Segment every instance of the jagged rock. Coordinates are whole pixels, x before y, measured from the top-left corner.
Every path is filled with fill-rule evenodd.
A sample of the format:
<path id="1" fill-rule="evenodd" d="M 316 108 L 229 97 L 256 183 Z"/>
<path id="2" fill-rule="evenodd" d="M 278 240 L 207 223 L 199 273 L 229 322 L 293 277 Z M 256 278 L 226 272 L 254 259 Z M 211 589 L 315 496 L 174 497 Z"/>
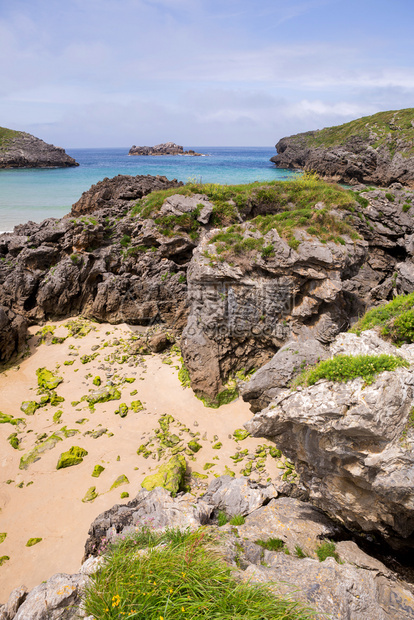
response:
<path id="1" fill-rule="evenodd" d="M 294 338 L 302 339 L 313 338 L 322 343 L 330 343 L 348 322 L 347 301 L 343 294 L 343 281 L 357 273 L 366 256 L 367 244 L 361 240 L 347 240 L 344 245 L 326 244 L 305 235 L 296 251 L 272 229 L 263 239 L 273 247 L 274 255 L 265 259 L 258 253 L 255 259 L 235 256 L 233 262 L 211 262 L 210 256 L 214 251 L 210 242 L 217 230 L 205 235 L 195 250 L 187 273 L 189 316 L 182 340 L 183 360 L 190 374 L 192 387 L 196 392 L 213 398 L 222 390 L 225 379 L 237 370 L 257 368 L 269 361 L 280 347 Z M 247 223 L 241 230 L 247 238 L 255 233 Z"/>
<path id="2" fill-rule="evenodd" d="M 314 385 L 294 391 L 282 390 L 270 405 L 245 425 L 252 435 L 271 439 L 294 464 L 314 503 L 334 518 L 339 519 L 352 528 L 356 527 L 367 532 L 380 532 L 395 548 L 414 545 L 414 513 L 412 445 L 414 441 L 414 432 L 409 418 L 414 394 L 414 370 L 410 367 L 381 373 L 371 385 L 367 385 L 359 378 L 344 383 L 321 380 Z M 413 362 L 414 345 L 406 345 L 398 349 L 380 340 L 374 332 L 367 332 L 359 339 L 355 334 L 340 334 L 331 348 L 331 355 L 396 353 Z"/>
<path id="3" fill-rule="evenodd" d="M 234 478 L 230 476 L 222 476 L 211 482 L 206 492 L 202 497 L 203 501 L 210 505 L 214 506 L 216 510 L 223 510 L 229 517 L 233 517 L 237 515 L 246 515 L 256 510 L 273 498 L 277 497 L 278 494 L 275 488 L 271 485 L 264 487 L 252 482 L 247 478 Z"/>
<path id="4" fill-rule="evenodd" d="M 56 574 L 47 581 L 41 584 L 30 591 L 22 605 L 18 609 L 17 613 L 14 617 L 10 617 L 10 620 L 71 620 L 76 618 L 78 614 L 78 609 L 81 599 L 81 590 L 86 581 L 85 576 L 80 574 L 71 575 L 63 574 Z"/>
<path id="5" fill-rule="evenodd" d="M 0 168 L 41 168 L 78 166 L 79 165 L 73 158 L 66 154 L 63 148 L 48 144 L 42 140 L 30 134 L 23 132 L 11 130 L 0 127 Z"/>
<path id="6" fill-rule="evenodd" d="M 290 553 L 294 555 L 297 545 L 307 555 L 316 558 L 316 549 L 323 540 L 336 537 L 340 529 L 319 510 L 310 504 L 292 498 L 282 497 L 277 499 L 272 499 L 269 504 L 249 512 L 244 524 L 238 527 L 239 534 L 243 539 L 247 539 L 253 542 L 257 540 L 266 540 L 270 538 L 278 538 L 284 541 Z"/>
<path id="7" fill-rule="evenodd" d="M 81 215 L 91 213 L 105 207 L 111 207 L 123 205 L 126 202 L 135 201 L 155 190 L 164 190 L 169 188 L 182 186 L 184 184 L 175 179 L 170 181 L 164 176 L 139 175 L 135 176 L 125 175 L 118 175 L 110 179 L 106 178 L 94 185 L 88 190 L 82 194 L 81 198 L 72 206 L 70 217 L 77 217 Z"/>
<path id="8" fill-rule="evenodd" d="M 288 387 L 292 379 L 304 369 L 309 364 L 314 364 L 318 361 L 326 358 L 328 354 L 326 349 L 321 343 L 312 338 L 304 341 L 292 341 L 283 346 L 269 362 L 256 371 L 249 381 L 242 384 L 240 388 L 240 392 L 244 400 L 250 403 L 252 411 L 256 412 L 267 407 L 282 389 Z"/>
<path id="9" fill-rule="evenodd" d="M 20 586 L 22 587 L 16 588 L 12 591 L 6 604 L 0 607 L 0 620 L 11 620 L 15 617 L 18 610 L 27 597 L 28 591 L 25 586 Z"/>
<path id="10" fill-rule="evenodd" d="M 159 333 L 150 338 L 148 344 L 151 351 L 158 353 L 163 351 L 168 348 L 174 343 L 174 339 L 170 335 L 166 333 Z"/>
<path id="11" fill-rule="evenodd" d="M 191 196 L 185 196 L 177 194 L 166 198 L 159 212 L 160 216 L 171 215 L 179 216 L 185 213 L 192 213 L 199 207 L 200 212 L 195 219 L 202 224 L 207 224 L 213 211 L 213 204 L 208 199 L 208 197 L 202 194 L 195 194 Z"/>
<path id="12" fill-rule="evenodd" d="M 88 538 L 86 542 L 84 559 L 97 554 L 98 550 L 106 545 L 106 541 L 120 533 L 124 534 L 144 526 L 148 526 L 155 529 L 172 528 L 196 528 L 207 523 L 214 507 L 203 501 L 195 501 L 194 497 L 189 494 L 181 495 L 176 498 L 172 498 L 169 492 L 162 488 L 158 487 L 151 491 L 143 490 L 139 492 L 135 499 L 125 504 L 115 506 L 97 517 L 91 525 L 88 534 Z"/>
<path id="13" fill-rule="evenodd" d="M 308 558 L 299 560 L 281 553 L 273 553 L 266 551 L 263 560 L 265 566 L 250 565 L 243 574 L 243 579 L 252 583 L 276 583 L 274 590 L 280 595 L 290 595 L 295 599 L 311 605 L 328 618 L 335 618 L 340 620 L 411 620 L 414 616 L 414 596 L 405 584 L 387 578 L 378 571 L 371 571 L 345 564 L 341 565 L 329 557 L 323 562 Z"/>
<path id="14" fill-rule="evenodd" d="M 18 353 L 22 351 L 26 343 L 27 331 L 28 324 L 24 317 L 16 314 L 12 311 L 3 306 L 0 306 L 0 363 L 8 361 L 11 358 Z"/>
<path id="15" fill-rule="evenodd" d="M 363 183 L 385 186 L 393 184 L 414 186 L 414 159 L 412 152 L 414 108 L 397 111 L 383 112 L 336 127 L 332 127 L 317 131 L 312 131 L 283 138 L 276 145 L 277 155 L 270 159 L 280 168 L 303 168 L 317 173 L 324 177 L 344 182 Z"/>

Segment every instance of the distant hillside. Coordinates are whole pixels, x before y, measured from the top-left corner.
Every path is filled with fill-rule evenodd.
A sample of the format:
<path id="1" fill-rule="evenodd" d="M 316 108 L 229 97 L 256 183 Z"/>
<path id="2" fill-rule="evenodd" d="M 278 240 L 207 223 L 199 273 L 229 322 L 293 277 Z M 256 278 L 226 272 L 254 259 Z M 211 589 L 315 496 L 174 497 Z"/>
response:
<path id="1" fill-rule="evenodd" d="M 33 168 L 64 167 L 76 166 L 80 165 L 73 158 L 66 154 L 63 148 L 49 144 L 38 138 L 30 134 L 2 127 L 0 127 L 0 168 Z"/>
<path id="2" fill-rule="evenodd" d="M 279 168 L 301 168 L 314 171 L 326 178 L 347 182 L 361 182 L 387 186 L 394 182 L 399 182 L 405 185 L 414 186 L 414 107 L 397 111 L 381 112 L 371 116 L 358 119 L 342 125 L 299 134 L 283 138 L 276 144 L 278 154 L 271 159 Z"/>

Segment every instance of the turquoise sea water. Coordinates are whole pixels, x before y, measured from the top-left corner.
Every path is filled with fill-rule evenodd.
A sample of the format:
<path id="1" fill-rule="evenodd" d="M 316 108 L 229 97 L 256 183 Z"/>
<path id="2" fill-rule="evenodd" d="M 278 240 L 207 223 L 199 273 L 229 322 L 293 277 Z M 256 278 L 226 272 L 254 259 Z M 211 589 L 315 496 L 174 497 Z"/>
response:
<path id="1" fill-rule="evenodd" d="M 163 175 L 170 179 L 175 178 L 184 182 L 193 179 L 204 182 L 215 182 L 223 184 L 247 183 L 258 180 L 286 180 L 296 173 L 286 170 L 277 169 L 269 160 L 276 152 L 274 147 L 197 147 L 191 146 L 184 149 L 190 148 L 207 155 L 203 157 L 177 156 L 160 156 L 154 157 L 128 156 L 128 148 L 93 149 L 66 149 L 67 153 L 79 161 L 80 167 L 63 169 L 28 169 L 0 170 L 0 232 L 12 230 L 15 225 L 31 220 L 39 222 L 48 217 L 61 217 L 70 211 L 71 205 L 93 184 L 106 177 L 110 178 L 118 174 L 136 175 L 140 174 Z"/>

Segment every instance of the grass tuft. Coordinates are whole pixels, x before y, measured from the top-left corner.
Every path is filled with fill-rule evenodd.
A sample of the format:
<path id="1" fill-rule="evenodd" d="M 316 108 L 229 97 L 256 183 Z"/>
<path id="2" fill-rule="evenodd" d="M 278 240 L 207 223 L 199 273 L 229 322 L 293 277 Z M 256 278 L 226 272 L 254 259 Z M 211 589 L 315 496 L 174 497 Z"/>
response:
<path id="1" fill-rule="evenodd" d="M 194 620 L 208 619 L 221 620 L 307 620 L 315 616 L 301 604 L 275 596 L 270 591 L 271 585 L 252 585 L 236 581 L 231 570 L 218 554 L 216 540 L 203 529 L 194 532 L 174 530 L 167 530 L 163 533 L 156 533 L 145 528 L 129 537 L 122 537 L 106 550 L 106 560 L 101 571 L 93 576 L 86 590 L 85 610 L 87 614 L 102 620 L 117 618 L 133 618 L 137 620 L 173 620 L 187 618 Z"/>

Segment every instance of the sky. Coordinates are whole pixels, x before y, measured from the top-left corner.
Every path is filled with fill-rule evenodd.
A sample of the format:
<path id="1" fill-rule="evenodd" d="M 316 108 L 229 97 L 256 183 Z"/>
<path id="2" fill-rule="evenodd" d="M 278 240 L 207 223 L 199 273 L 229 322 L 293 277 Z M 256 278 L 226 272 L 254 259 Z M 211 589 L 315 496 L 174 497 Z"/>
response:
<path id="1" fill-rule="evenodd" d="M 0 126 L 26 131 L 63 148 L 88 147 L 125 147 L 173 141 L 186 146 L 272 146 L 283 136 L 339 124 L 380 111 L 414 107 L 414 0 L 0 0 Z"/>

